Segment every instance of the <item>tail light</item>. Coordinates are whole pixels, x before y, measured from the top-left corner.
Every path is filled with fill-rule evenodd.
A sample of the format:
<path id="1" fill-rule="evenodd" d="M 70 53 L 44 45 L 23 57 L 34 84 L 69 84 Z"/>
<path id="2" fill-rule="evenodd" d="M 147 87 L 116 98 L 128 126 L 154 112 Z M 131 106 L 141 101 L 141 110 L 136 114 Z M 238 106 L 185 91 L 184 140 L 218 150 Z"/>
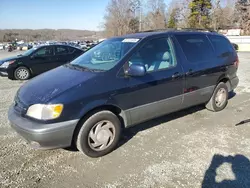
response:
<path id="1" fill-rule="evenodd" d="M 234 65 L 237 69 L 239 65 L 239 58 L 237 56 L 237 59 L 234 63 Z"/>

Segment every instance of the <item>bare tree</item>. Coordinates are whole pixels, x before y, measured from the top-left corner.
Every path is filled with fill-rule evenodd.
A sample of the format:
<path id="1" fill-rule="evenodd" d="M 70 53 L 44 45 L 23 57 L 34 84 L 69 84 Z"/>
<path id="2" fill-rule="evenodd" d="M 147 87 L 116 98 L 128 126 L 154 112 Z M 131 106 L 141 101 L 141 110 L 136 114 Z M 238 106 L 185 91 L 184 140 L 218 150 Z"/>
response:
<path id="1" fill-rule="evenodd" d="M 148 13 L 146 14 L 145 21 L 144 20 L 146 29 L 159 29 L 166 28 L 166 22 L 167 24 L 166 17 L 166 5 L 164 1 L 165 0 L 149 0 L 147 1 L 148 9 Z"/>
<path id="2" fill-rule="evenodd" d="M 110 37 L 111 36 L 117 36 L 132 32 L 134 32 L 138 31 L 139 23 L 138 24 L 139 21 L 136 13 L 139 5 L 140 0 L 111 0 L 107 8 L 105 17 L 104 18 L 104 27 L 106 36 Z"/>
<path id="3" fill-rule="evenodd" d="M 212 21 L 211 25 L 214 29 L 215 30 L 222 29 L 226 29 L 232 27 L 234 27 L 233 19 L 234 15 L 234 3 L 232 0 L 228 0 L 227 2 L 219 0 L 216 0 L 213 4 L 211 17 Z"/>
<path id="4" fill-rule="evenodd" d="M 215 1 L 212 8 L 211 15 L 212 23 L 211 23 L 214 29 L 214 30 L 218 30 L 218 27 L 219 29 L 221 22 L 221 20 L 222 16 L 221 18 L 222 9 L 221 4 L 221 0 L 215 0 Z"/>
<path id="5" fill-rule="evenodd" d="M 241 28 L 242 30 L 243 28 L 244 34 L 250 34 L 250 1 L 248 0 L 239 0 L 236 2 L 235 9 L 236 7 L 235 12 L 236 16 L 237 14 L 236 19 L 236 21 Z"/>
<path id="6" fill-rule="evenodd" d="M 190 13 L 189 5 L 191 1 L 192 0 L 181 0 L 177 1 L 173 0 L 173 1 L 175 5 L 172 7 L 178 8 L 178 12 L 179 14 L 178 18 L 178 22 L 177 26 L 182 28 L 186 28 L 190 25 L 188 25 L 188 21 Z"/>

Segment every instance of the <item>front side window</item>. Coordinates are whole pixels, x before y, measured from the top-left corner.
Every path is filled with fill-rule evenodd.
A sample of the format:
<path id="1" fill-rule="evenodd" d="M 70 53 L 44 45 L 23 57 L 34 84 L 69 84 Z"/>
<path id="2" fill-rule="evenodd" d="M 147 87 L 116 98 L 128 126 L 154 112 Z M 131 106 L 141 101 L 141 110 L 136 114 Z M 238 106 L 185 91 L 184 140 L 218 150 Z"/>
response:
<path id="1" fill-rule="evenodd" d="M 135 46 L 139 41 L 139 39 L 113 38 L 115 39 L 110 39 L 105 41 L 90 49 L 82 55 L 70 63 L 71 66 L 76 66 L 86 68 L 91 70 L 95 70 L 106 71 L 111 69 L 125 56 L 127 52 Z"/>
<path id="2" fill-rule="evenodd" d="M 187 34 L 189 35 L 176 35 L 176 37 L 183 50 L 184 53 L 188 61 L 191 63 L 206 62 L 210 60 L 214 57 L 214 52 L 209 40 L 208 39 L 205 35 L 191 34 Z"/>
<path id="3" fill-rule="evenodd" d="M 209 36 L 209 38 L 211 41 L 215 49 L 216 53 L 218 56 L 229 55 L 230 53 L 234 51 L 232 46 L 229 41 L 224 38 L 225 37 L 217 36 Z"/>
<path id="4" fill-rule="evenodd" d="M 173 46 L 170 39 L 166 37 L 167 38 L 162 38 L 154 39 L 149 41 L 131 57 L 129 61 L 129 66 L 133 64 L 141 64 L 145 66 L 147 71 L 148 72 L 152 72 L 165 69 L 171 68 L 176 66 L 176 59 L 175 59 Z"/>
<path id="5" fill-rule="evenodd" d="M 42 57 L 49 56 L 53 55 L 53 48 L 49 46 L 45 47 L 43 47 L 39 49 L 35 52 L 34 52 L 33 56 L 36 57 Z"/>

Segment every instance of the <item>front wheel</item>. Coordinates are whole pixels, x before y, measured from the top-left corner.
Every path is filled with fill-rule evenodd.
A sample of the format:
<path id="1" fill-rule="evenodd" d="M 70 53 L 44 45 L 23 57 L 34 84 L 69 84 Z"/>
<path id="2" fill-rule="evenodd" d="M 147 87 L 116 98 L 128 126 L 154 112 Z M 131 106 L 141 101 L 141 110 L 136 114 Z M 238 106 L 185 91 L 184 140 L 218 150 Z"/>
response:
<path id="1" fill-rule="evenodd" d="M 228 103 L 228 96 L 229 96 L 228 92 L 228 88 L 226 84 L 222 82 L 220 83 L 219 83 L 215 89 L 213 94 L 210 100 L 206 105 L 206 108 L 209 110 L 216 112 L 223 110 L 227 105 Z"/>
<path id="2" fill-rule="evenodd" d="M 121 123 L 117 116 L 111 112 L 109 111 L 101 111 L 94 114 L 84 121 L 76 136 L 76 140 L 75 141 L 77 149 L 85 154 L 90 157 L 94 158 L 103 156 L 109 153 L 114 150 L 117 145 L 118 144 L 121 132 Z"/>
<path id="3" fill-rule="evenodd" d="M 17 80 L 25 80 L 29 79 L 31 75 L 30 76 L 30 72 L 28 68 L 24 67 L 18 67 L 14 72 L 14 78 Z"/>

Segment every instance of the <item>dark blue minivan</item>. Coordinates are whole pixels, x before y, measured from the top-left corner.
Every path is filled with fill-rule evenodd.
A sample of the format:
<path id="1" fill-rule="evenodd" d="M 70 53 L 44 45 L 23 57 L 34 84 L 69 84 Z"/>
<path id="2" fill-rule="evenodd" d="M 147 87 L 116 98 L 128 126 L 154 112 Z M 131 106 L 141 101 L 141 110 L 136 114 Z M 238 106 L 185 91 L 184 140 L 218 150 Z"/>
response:
<path id="1" fill-rule="evenodd" d="M 122 129 L 154 118 L 196 105 L 203 104 L 211 111 L 221 111 L 226 107 L 228 100 L 228 93 L 236 88 L 239 81 L 236 74 L 239 62 L 237 54 L 230 42 L 223 36 L 215 32 L 189 31 L 179 31 L 146 32 L 111 38 L 94 47 L 70 63 L 45 73 L 29 81 L 22 86 L 17 93 L 13 105 L 9 108 L 8 116 L 12 127 L 28 141 L 33 147 L 49 149 L 73 146 L 91 157 L 100 157 L 112 151 L 118 144 Z"/>

